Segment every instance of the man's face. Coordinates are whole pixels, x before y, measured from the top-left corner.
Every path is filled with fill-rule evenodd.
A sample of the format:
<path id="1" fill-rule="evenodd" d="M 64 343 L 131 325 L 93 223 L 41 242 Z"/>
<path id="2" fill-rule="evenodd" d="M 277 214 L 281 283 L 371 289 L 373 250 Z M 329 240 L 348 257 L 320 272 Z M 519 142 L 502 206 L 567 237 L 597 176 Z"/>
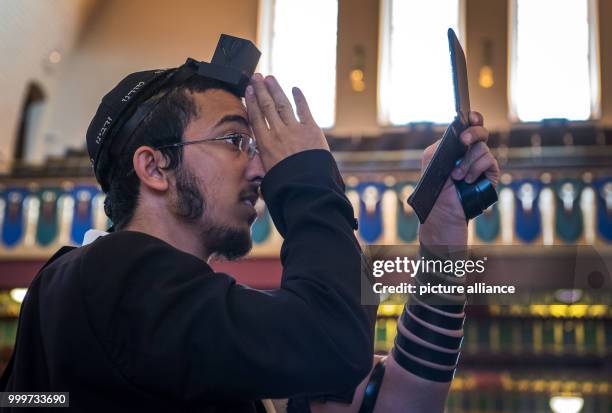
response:
<path id="1" fill-rule="evenodd" d="M 194 229 L 199 232 L 207 252 L 224 256 L 231 259 L 244 255 L 251 249 L 250 227 L 256 217 L 254 206 L 264 170 L 259 156 L 249 159 L 246 152 L 241 152 L 229 141 L 212 141 L 183 146 L 183 162 L 176 172 L 176 184 L 172 196 L 171 207 L 176 214 L 194 225 Z M 193 98 L 198 108 L 198 113 L 186 127 L 184 133 L 184 142 L 218 137 L 234 133 L 253 135 L 248 124 L 246 111 L 240 99 L 228 92 L 218 89 L 212 89 L 205 92 L 194 93 Z"/>

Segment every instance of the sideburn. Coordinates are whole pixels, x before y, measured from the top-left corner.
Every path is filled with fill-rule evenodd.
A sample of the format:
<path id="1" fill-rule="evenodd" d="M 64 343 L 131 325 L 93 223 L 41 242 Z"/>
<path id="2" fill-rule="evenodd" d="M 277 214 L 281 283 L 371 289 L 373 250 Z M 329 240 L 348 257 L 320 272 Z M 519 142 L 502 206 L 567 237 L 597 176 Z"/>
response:
<path id="1" fill-rule="evenodd" d="M 176 215 L 189 221 L 194 221 L 200 218 L 204 211 L 205 205 L 204 198 L 198 187 L 199 181 L 197 177 L 193 175 L 182 162 L 176 170 L 176 182 L 175 186 L 176 190 L 176 194 L 173 200 L 173 211 Z"/>

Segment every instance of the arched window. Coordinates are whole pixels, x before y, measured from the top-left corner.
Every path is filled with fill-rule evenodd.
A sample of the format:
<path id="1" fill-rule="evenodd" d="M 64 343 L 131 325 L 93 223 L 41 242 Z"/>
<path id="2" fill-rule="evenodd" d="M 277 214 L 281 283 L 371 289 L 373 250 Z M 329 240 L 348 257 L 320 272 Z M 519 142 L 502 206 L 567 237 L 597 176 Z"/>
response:
<path id="1" fill-rule="evenodd" d="M 36 135 L 42 116 L 43 108 L 45 101 L 45 95 L 41 87 L 36 82 L 31 82 L 27 88 L 23 106 L 21 113 L 21 117 L 16 139 L 16 143 L 14 153 L 14 159 L 17 161 L 25 159 L 28 149 Z"/>

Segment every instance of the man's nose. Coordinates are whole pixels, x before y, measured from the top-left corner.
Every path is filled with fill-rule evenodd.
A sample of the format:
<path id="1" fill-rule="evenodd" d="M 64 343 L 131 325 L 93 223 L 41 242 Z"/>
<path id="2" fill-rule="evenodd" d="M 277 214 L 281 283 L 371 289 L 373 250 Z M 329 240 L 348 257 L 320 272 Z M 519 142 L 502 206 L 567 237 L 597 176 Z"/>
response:
<path id="1" fill-rule="evenodd" d="M 259 154 L 260 153 L 256 153 L 254 157 L 248 161 L 246 172 L 246 176 L 247 180 L 252 181 L 261 181 L 265 174 L 265 172 L 261 158 Z"/>

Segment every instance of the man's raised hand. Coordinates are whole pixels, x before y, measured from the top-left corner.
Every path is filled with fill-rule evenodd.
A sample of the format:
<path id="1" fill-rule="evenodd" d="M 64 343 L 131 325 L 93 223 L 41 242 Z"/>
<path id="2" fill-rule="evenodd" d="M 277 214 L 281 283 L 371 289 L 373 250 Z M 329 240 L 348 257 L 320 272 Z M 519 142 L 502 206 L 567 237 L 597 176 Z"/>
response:
<path id="1" fill-rule="evenodd" d="M 464 212 L 451 179 L 449 177 L 425 223 L 419 227 L 419 238 L 422 244 L 433 246 L 438 245 L 465 245 L 467 241 L 467 226 Z M 479 113 L 472 111 L 469 116 L 470 126 L 460 134 L 460 138 L 464 144 L 469 146 L 466 154 L 459 165 L 453 171 L 451 177 L 457 180 L 465 179 L 467 183 L 472 183 L 483 173 L 496 186 L 499 180 L 500 169 L 498 164 L 486 143 L 490 132 L 484 126 L 483 116 Z M 422 173 L 430 162 L 441 140 L 439 140 L 424 150 L 422 161 Z"/>
<path id="2" fill-rule="evenodd" d="M 312 116 L 306 100 L 300 89 L 292 88 L 293 98 L 296 105 L 297 119 L 290 102 L 277 81 L 273 76 L 267 76 L 265 79 L 258 73 L 253 76 L 245 94 L 246 105 L 250 123 L 253 129 L 264 167 L 267 171 L 283 159 L 299 152 L 311 149 L 320 149 L 329 150 L 325 136 L 314 120 Z"/>

